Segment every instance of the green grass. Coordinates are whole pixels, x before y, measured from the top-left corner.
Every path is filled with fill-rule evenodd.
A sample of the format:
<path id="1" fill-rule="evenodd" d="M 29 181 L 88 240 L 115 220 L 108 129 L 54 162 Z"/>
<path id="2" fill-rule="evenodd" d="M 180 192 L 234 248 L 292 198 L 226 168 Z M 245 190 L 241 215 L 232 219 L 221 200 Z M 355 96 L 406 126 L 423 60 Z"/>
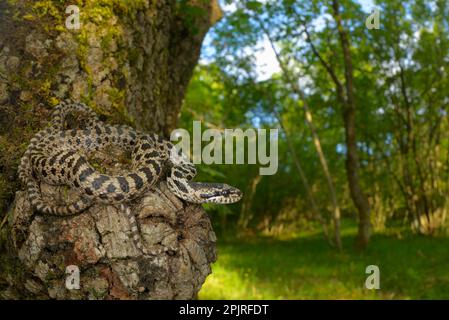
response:
<path id="1" fill-rule="evenodd" d="M 301 234 L 289 240 L 281 240 L 270 238 L 257 238 L 244 241 L 238 240 L 218 241 L 218 261 L 212 266 L 213 272 L 207 279 L 199 295 L 199 299 L 449 299 L 449 236 L 429 237 L 399 233 L 374 235 L 367 251 L 363 253 L 356 252 L 353 247 L 356 230 L 354 226 L 345 226 L 342 233 L 345 249 L 343 253 L 338 253 L 329 248 L 321 237 L 315 233 Z M 367 275 L 365 271 L 366 267 L 373 264 L 380 267 L 380 290 L 367 290 L 364 286 Z"/>

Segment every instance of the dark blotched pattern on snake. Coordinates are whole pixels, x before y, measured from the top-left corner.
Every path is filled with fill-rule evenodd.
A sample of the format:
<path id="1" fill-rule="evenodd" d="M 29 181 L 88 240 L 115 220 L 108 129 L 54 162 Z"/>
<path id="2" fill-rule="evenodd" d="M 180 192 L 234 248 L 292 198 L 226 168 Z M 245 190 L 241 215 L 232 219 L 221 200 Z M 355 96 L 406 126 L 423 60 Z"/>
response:
<path id="1" fill-rule="evenodd" d="M 96 202 L 108 204 L 116 204 L 125 212 L 130 224 L 136 246 L 145 253 L 158 254 L 156 251 L 146 252 L 142 245 L 135 218 L 130 209 L 124 204 L 140 195 L 159 180 L 168 167 L 167 185 L 174 194 L 183 200 L 194 203 L 233 203 L 241 200 L 242 194 L 238 189 L 225 184 L 192 182 L 197 170 L 184 155 L 180 154 L 172 143 L 155 134 L 144 133 L 124 125 L 110 125 L 100 121 L 95 113 L 84 104 L 67 102 L 56 106 L 50 124 L 32 138 L 19 166 L 19 178 L 26 185 L 30 202 L 41 213 L 56 215 L 69 215 L 81 212 Z M 116 176 L 100 173 L 88 162 L 88 156 L 112 145 L 131 153 L 131 169 Z M 43 201 L 40 189 L 40 181 L 53 185 L 67 185 L 78 190 L 82 195 L 76 202 L 62 206 L 57 206 Z M 79 113 L 88 116 L 82 128 L 64 129 L 68 114 Z"/>

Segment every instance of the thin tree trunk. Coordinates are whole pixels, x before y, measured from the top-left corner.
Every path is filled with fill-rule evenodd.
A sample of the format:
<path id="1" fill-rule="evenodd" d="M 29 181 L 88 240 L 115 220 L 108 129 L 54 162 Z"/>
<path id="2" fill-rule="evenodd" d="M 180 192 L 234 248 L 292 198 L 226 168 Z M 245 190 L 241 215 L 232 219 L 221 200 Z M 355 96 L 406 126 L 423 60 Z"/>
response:
<path id="1" fill-rule="evenodd" d="M 331 198 L 332 206 L 332 217 L 334 228 L 334 239 L 335 245 L 338 250 L 342 250 L 342 245 L 340 233 L 340 207 L 339 207 L 336 193 L 325 156 L 322 150 L 321 143 L 312 119 L 312 115 L 306 98 L 303 92 L 296 81 L 292 78 L 288 69 L 277 51 L 269 33 L 264 27 L 260 20 L 259 22 L 267 37 L 281 69 L 286 82 L 291 86 L 293 92 L 299 95 L 302 101 L 306 122 L 311 132 L 314 143 L 326 180 Z"/>
<path id="2" fill-rule="evenodd" d="M 335 189 L 325 156 L 321 146 L 321 143 L 315 126 L 313 122 L 312 117 L 308 103 L 304 94 L 295 81 L 292 85 L 295 92 L 300 95 L 301 99 L 303 103 L 303 107 L 305 114 L 306 122 L 311 132 L 315 147 L 318 154 L 323 171 L 326 178 L 327 183 L 331 198 L 333 213 L 332 215 L 334 227 L 334 240 L 337 248 L 340 250 L 342 249 L 341 237 L 340 232 L 340 219 L 341 215 L 336 193 Z"/>
<path id="3" fill-rule="evenodd" d="M 345 137 L 347 149 L 346 162 L 346 171 L 351 197 L 358 213 L 359 222 L 358 227 L 358 234 L 356 244 L 359 248 L 363 249 L 367 246 L 371 234 L 370 207 L 369 203 L 361 188 L 358 174 L 359 166 L 355 129 L 355 114 L 356 106 L 354 93 L 352 61 L 348 36 L 343 27 L 339 10 L 339 5 L 338 1 L 333 1 L 332 4 L 335 22 L 336 21 L 344 58 L 345 80 L 344 86 L 338 77 L 335 71 L 332 67 L 321 55 L 313 43 L 305 23 L 297 13 L 299 21 L 304 28 L 306 39 L 310 46 L 312 51 L 333 81 L 336 88 L 337 100 L 341 105 L 343 109 L 343 118 L 345 129 Z"/>
<path id="4" fill-rule="evenodd" d="M 296 154 L 296 151 L 290 137 L 288 132 L 286 130 L 281 117 L 277 114 L 277 119 L 280 126 L 284 132 L 289 150 L 296 168 L 299 174 L 300 178 L 302 182 L 308 198 L 310 204 L 312 208 L 312 212 L 314 213 L 314 218 L 319 221 L 321 225 L 323 230 L 323 234 L 325 238 L 332 247 L 333 243 L 329 235 L 329 231 L 328 230 L 326 221 L 323 217 L 316 202 L 315 198 L 311 190 L 310 185 L 298 158 Z"/>
<path id="5" fill-rule="evenodd" d="M 239 219 L 238 220 L 238 225 L 239 229 L 243 230 L 247 229 L 248 225 L 252 218 L 251 210 L 251 206 L 257 187 L 261 180 L 263 176 L 262 176 L 257 173 L 251 180 L 251 181 L 247 189 L 247 192 L 245 192 L 245 198 L 244 198 Z"/>
<path id="6" fill-rule="evenodd" d="M 426 193 L 425 182 L 426 179 L 423 174 L 421 167 L 421 163 L 418 157 L 417 150 L 417 144 L 415 132 L 414 117 L 412 106 L 412 102 L 410 100 L 408 96 L 407 91 L 405 80 L 404 70 L 401 63 L 399 62 L 400 69 L 400 90 L 403 100 L 406 112 L 407 134 L 407 155 L 411 155 L 414 163 L 416 167 L 416 171 L 419 181 L 418 187 L 419 189 L 419 195 L 417 194 L 417 199 L 416 201 L 418 206 L 417 215 L 419 220 L 421 217 L 421 212 L 424 211 L 427 221 L 427 228 L 431 228 L 429 201 Z M 421 202 L 423 206 L 423 211 L 420 207 Z M 425 231 L 432 233 L 431 229 Z"/>
<path id="7" fill-rule="evenodd" d="M 356 104 L 354 92 L 354 85 L 352 59 L 350 49 L 350 43 L 346 31 L 343 27 L 339 4 L 338 0 L 333 0 L 332 3 L 333 12 L 336 23 L 342 49 L 344 62 L 345 85 L 346 97 L 343 110 L 343 117 L 345 128 L 345 133 L 347 150 L 346 169 L 351 196 L 358 211 L 359 221 L 357 240 L 356 245 L 363 250 L 368 244 L 372 230 L 370 218 L 370 205 L 360 185 L 359 170 L 359 162 L 357 148 L 357 142 L 355 128 L 355 120 Z"/>

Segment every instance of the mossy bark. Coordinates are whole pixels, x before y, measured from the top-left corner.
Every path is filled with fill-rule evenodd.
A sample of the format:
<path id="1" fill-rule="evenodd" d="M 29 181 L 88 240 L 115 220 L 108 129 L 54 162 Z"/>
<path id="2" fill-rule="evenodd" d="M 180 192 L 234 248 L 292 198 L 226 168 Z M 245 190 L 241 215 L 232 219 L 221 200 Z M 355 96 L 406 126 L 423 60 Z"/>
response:
<path id="1" fill-rule="evenodd" d="M 14 258 L 14 249 L 11 245 L 12 218 L 18 199 L 14 199 L 14 193 L 20 188 L 16 174 L 18 162 L 32 136 L 46 124 L 54 106 L 60 101 L 68 98 L 86 103 L 109 122 L 130 124 L 140 130 L 157 132 L 166 136 L 175 128 L 185 91 L 200 52 L 201 43 L 208 28 L 220 18 L 221 12 L 215 0 L 107 0 L 91 1 L 83 0 L 71 1 L 41 0 L 37 1 L 19 0 L 0 0 L 0 217 L 3 222 L 1 230 L 1 250 L 12 249 L 9 255 L 2 254 L 0 281 L 0 290 L 12 282 L 5 280 L 5 274 L 27 275 L 31 270 L 17 267 L 22 264 Z M 81 24 L 79 30 L 68 30 L 65 25 L 68 15 L 64 12 L 69 4 L 79 6 Z"/>

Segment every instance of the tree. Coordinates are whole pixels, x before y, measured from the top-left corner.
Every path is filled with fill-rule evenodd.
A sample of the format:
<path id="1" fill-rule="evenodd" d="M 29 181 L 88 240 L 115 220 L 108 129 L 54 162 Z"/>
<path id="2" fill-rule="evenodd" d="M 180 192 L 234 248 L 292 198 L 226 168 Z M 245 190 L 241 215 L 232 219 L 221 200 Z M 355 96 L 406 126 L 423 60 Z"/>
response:
<path id="1" fill-rule="evenodd" d="M 370 206 L 367 198 L 362 189 L 358 172 L 360 168 L 357 148 L 357 144 L 355 120 L 356 107 L 353 68 L 351 51 L 350 50 L 350 43 L 347 32 L 342 22 L 342 18 L 340 10 L 340 5 L 338 0 L 332 0 L 333 15 L 337 25 L 338 34 L 340 38 L 341 48 L 343 54 L 344 76 L 345 81 L 344 85 L 345 89 L 343 90 L 342 85 L 335 76 L 331 78 L 335 81 L 340 102 L 343 106 L 343 116 L 345 128 L 347 152 L 346 159 L 346 170 L 352 199 L 358 211 L 359 221 L 357 244 L 360 248 L 364 249 L 368 244 L 371 233 Z"/>
<path id="2" fill-rule="evenodd" d="M 150 130 L 166 136 L 175 128 L 186 88 L 199 55 L 202 41 L 209 27 L 221 17 L 221 11 L 216 1 L 185 0 L 143 1 L 114 0 L 86 1 L 79 0 L 72 3 L 79 7 L 80 27 L 73 23 L 78 11 L 72 7 L 67 15 L 64 1 L 48 1 L 2 0 L 0 4 L 0 110 L 1 127 L 0 190 L 2 211 L 9 206 L 18 187 L 16 172 L 18 161 L 32 135 L 47 122 L 53 106 L 68 98 L 84 102 L 110 122 L 129 124 L 141 130 Z M 48 282 L 25 262 L 31 258 L 20 254 L 28 248 L 30 234 L 47 239 L 58 232 L 45 229 L 31 231 L 27 228 L 41 222 L 24 203 L 24 195 L 19 192 L 9 213 L 4 217 L 2 225 L 2 250 L 11 250 L 9 259 L 4 256 L 2 275 L 12 277 L 6 282 L 2 282 L 3 295 L 7 297 L 94 297 L 86 290 L 76 293 L 65 292 L 61 282 L 65 277 L 62 265 L 54 266 L 46 264 L 44 259 L 68 261 L 67 254 L 76 254 L 76 241 L 70 242 L 69 235 L 52 244 L 54 251 L 51 256 L 44 257 L 49 243 L 39 248 L 43 253 L 33 263 L 44 263 L 58 279 L 58 283 Z M 186 272 L 177 277 L 167 270 L 170 264 L 179 263 L 178 258 L 164 265 L 165 272 L 153 272 L 149 261 L 137 260 L 137 269 L 146 271 L 138 275 L 147 277 L 152 275 L 157 278 L 137 280 L 147 284 L 141 292 L 123 286 L 123 279 L 132 274 L 126 264 L 114 269 L 107 255 L 99 254 L 90 269 L 88 261 L 75 260 L 87 268 L 82 275 L 92 280 L 90 289 L 105 292 L 101 297 L 155 298 L 194 297 L 209 270 L 207 265 L 215 259 L 213 242 L 209 236 L 204 236 L 195 232 L 209 247 L 199 248 L 195 241 L 190 240 L 186 254 L 193 248 L 198 253 L 204 251 L 200 259 L 199 274 Z M 78 243 L 85 243 L 95 224 L 79 225 Z M 192 208 L 180 206 L 179 211 L 193 210 L 193 216 L 202 221 L 204 213 L 199 207 Z M 101 276 L 96 283 L 88 272 L 100 272 Z M 64 222 L 50 220 L 62 233 Z M 157 196 L 155 201 L 167 205 L 172 202 Z M 204 228 L 209 231 L 210 225 L 206 218 Z M 9 272 L 19 265 L 21 272 Z M 63 246 L 64 241 L 69 243 L 69 250 Z M 107 215 L 112 208 L 103 208 Z M 50 195 L 58 191 L 47 189 Z M 164 208 L 166 215 L 171 210 Z M 74 223 L 74 218 L 65 223 Z M 181 263 L 177 266 L 189 267 Z"/>
<path id="3" fill-rule="evenodd" d="M 243 211 L 233 210 L 235 221 L 251 219 L 244 227 L 263 229 L 279 223 L 285 227 L 317 215 L 311 213 L 321 211 L 324 218 L 336 215 L 337 202 L 344 220 L 356 218 L 358 223 L 358 245 L 366 246 L 371 231 L 381 231 L 390 223 L 411 226 L 413 231 L 434 235 L 444 228 L 448 210 L 447 189 L 448 165 L 447 138 L 444 133 L 447 129 L 448 49 L 447 1 L 408 0 L 397 3 L 378 1 L 376 5 L 380 12 L 380 29 L 368 29 L 365 24 L 370 8 L 358 1 L 349 0 L 277 1 L 258 1 L 242 0 L 233 2 L 229 14 L 217 25 L 212 34 L 215 50 L 208 50 L 210 62 L 195 77 L 189 95 L 195 99 L 186 102 L 189 112 L 199 114 L 212 126 L 269 127 L 281 126 L 279 141 L 279 170 L 275 176 L 265 177 L 257 184 L 252 204 L 245 202 Z M 227 172 L 244 187 L 256 177 L 251 171 L 232 167 Z M 280 68 L 269 76 L 260 73 L 259 57 L 263 55 Z M 267 47 L 272 47 L 281 59 L 270 57 Z M 335 198 L 330 194 L 329 181 L 335 186 Z M 306 122 L 313 115 L 312 127 Z M 281 218 L 288 212 L 290 220 Z M 340 14 L 335 14 L 335 4 Z M 238 219 L 239 212 L 245 213 Z"/>

